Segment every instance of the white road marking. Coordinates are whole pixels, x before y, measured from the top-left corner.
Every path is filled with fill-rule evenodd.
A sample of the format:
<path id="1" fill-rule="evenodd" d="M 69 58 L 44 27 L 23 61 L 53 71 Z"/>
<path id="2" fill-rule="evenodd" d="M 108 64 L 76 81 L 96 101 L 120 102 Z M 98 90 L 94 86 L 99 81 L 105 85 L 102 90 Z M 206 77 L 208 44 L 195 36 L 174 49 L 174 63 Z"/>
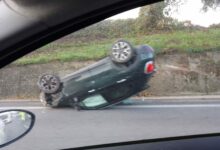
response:
<path id="1" fill-rule="evenodd" d="M 0 110 L 13 109 L 33 109 L 31 110 L 40 109 L 49 109 L 46 107 L 39 107 L 35 106 L 37 107 L 33 106 L 32 107 L 26 106 L 19 106 L 15 107 L 17 106 L 13 107 L 12 106 L 10 107 L 0 107 Z"/>
<path id="2" fill-rule="evenodd" d="M 220 107 L 220 104 L 165 104 L 163 105 L 160 104 L 156 105 L 133 105 L 125 106 L 127 105 L 121 106 L 117 106 L 120 108 L 213 108 Z"/>
<path id="3" fill-rule="evenodd" d="M 156 104 L 152 105 L 124 105 L 116 106 L 114 107 L 121 108 L 216 108 L 220 107 L 220 104 L 163 104 L 165 105 L 157 104 L 159 105 Z M 33 107 L 27 106 L 18 106 L 12 107 L 12 106 L 10 107 L 0 107 L 0 110 L 13 109 L 25 109 L 30 110 L 47 109 L 53 109 L 48 107 L 47 107 L 31 106 Z"/>

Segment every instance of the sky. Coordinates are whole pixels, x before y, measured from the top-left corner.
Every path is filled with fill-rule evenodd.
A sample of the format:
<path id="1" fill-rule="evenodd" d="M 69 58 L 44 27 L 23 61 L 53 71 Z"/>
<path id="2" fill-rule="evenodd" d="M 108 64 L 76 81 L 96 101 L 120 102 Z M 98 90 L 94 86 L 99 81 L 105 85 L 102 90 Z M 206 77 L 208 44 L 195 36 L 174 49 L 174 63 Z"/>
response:
<path id="1" fill-rule="evenodd" d="M 201 9 L 203 5 L 201 2 L 201 0 L 186 0 L 186 3 L 180 7 L 178 13 L 177 12 L 173 14 L 172 13 L 172 17 L 178 19 L 179 21 L 183 21 L 190 20 L 193 24 L 202 26 L 207 27 L 210 25 L 216 23 L 214 24 L 220 23 L 220 8 L 217 9 L 219 10 L 210 10 L 207 12 L 206 13 L 201 11 Z M 121 19 L 134 18 L 138 17 L 138 15 L 140 8 L 136 8 L 136 9 L 131 10 L 120 14 L 109 18 L 114 20 L 117 19 Z"/>

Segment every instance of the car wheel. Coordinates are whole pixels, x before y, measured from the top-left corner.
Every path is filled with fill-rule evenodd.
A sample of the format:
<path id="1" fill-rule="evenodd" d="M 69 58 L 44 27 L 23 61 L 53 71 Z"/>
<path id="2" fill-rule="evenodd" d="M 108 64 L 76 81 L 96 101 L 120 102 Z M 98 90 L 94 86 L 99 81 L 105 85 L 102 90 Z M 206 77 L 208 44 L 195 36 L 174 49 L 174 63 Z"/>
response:
<path id="1" fill-rule="evenodd" d="M 134 55 L 134 49 L 130 43 L 124 40 L 120 40 L 118 41 L 115 43 L 114 43 L 112 47 L 110 56 L 113 61 L 117 63 L 125 63 L 131 60 L 131 59 Z"/>
<path id="2" fill-rule="evenodd" d="M 56 93 L 59 89 L 61 85 L 60 78 L 57 76 L 48 74 L 44 74 L 46 75 L 41 76 L 39 80 L 38 85 L 40 89 L 41 90 L 45 93 L 50 94 Z"/>

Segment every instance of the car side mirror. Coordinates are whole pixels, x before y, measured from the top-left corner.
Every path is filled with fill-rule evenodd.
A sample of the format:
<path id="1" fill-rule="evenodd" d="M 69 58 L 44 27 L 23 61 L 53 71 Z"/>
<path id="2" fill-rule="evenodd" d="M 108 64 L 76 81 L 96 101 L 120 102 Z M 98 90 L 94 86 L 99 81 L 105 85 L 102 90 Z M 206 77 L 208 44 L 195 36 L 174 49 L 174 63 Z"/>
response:
<path id="1" fill-rule="evenodd" d="M 35 115 L 32 113 L 28 111 L 20 110 L 6 110 L 4 111 L 0 111 L 0 148 L 1 148 L 10 144 L 16 141 L 21 138 L 29 132 L 32 128 L 34 124 L 35 120 Z"/>

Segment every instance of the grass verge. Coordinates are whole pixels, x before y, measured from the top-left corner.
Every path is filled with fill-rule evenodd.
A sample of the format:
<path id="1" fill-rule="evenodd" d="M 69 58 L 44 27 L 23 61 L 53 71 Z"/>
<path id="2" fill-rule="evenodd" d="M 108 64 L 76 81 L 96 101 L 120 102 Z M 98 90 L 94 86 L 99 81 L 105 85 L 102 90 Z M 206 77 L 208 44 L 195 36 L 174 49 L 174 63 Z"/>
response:
<path id="1" fill-rule="evenodd" d="M 201 52 L 209 50 L 220 50 L 220 41 L 219 43 L 220 35 L 220 29 L 209 29 L 201 31 L 178 31 L 170 33 L 147 35 L 128 37 L 122 37 L 129 41 L 134 45 L 145 44 L 151 45 L 155 50 L 157 54 L 171 52 L 175 51 L 176 52 L 193 53 L 197 52 Z M 107 40 L 100 41 L 79 43 L 69 41 L 67 42 L 54 42 L 45 46 L 42 48 L 16 61 L 14 64 L 21 65 L 47 63 L 54 61 L 59 61 L 63 62 L 74 61 L 97 60 L 107 56 L 111 47 L 112 43 L 118 39 L 111 39 Z"/>

